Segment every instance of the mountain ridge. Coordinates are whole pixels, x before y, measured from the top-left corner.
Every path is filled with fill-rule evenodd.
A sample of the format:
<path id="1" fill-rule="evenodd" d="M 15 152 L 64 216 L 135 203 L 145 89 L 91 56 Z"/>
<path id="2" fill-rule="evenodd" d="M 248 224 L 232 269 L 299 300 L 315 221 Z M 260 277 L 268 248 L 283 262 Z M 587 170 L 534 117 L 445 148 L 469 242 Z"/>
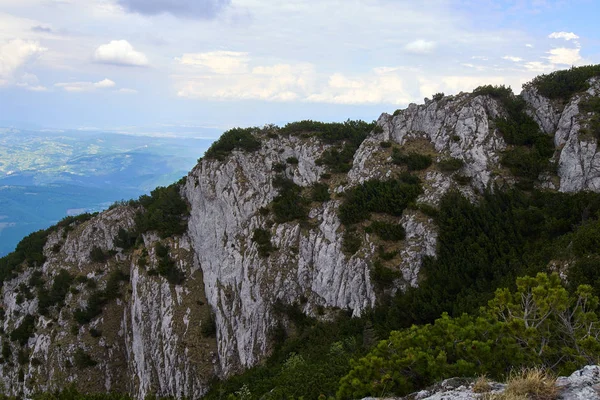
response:
<path id="1" fill-rule="evenodd" d="M 0 369 L 6 393 L 16 395 L 63 388 L 69 382 L 92 391 L 122 391 L 141 399 L 149 394 L 196 398 L 206 393 L 213 379 L 230 377 L 263 362 L 277 347 L 277 334 L 293 335 L 297 313 L 319 320 L 333 320 L 345 310 L 356 318 L 369 313 L 388 297 L 422 283 L 422 264 L 436 258 L 440 229 L 434 217 L 447 193 L 457 192 L 474 204 L 488 191 L 502 186 L 563 192 L 599 191 L 600 174 L 593 131 L 594 112 L 580 112 L 579 106 L 600 94 L 600 80 L 592 78 L 584 91 L 573 94 L 564 105 L 541 95 L 535 86 L 528 87 L 518 99 L 501 87 L 484 87 L 454 96 L 439 96 L 390 115 L 383 113 L 374 126 L 365 123 L 323 124 L 307 121 L 280 128 L 272 126 L 228 131 L 180 183 L 97 215 L 69 220 L 45 233 L 39 257 L 16 259 L 3 279 L 2 302 L 4 313 L 2 345 L 8 349 Z M 40 292 L 51 294 L 47 315 L 40 315 Z M 63 269 L 71 278 L 65 288 L 54 286 Z M 382 232 L 394 232 L 396 240 L 385 240 Z M 533 132 L 526 114 L 540 127 Z M 547 149 L 551 131 L 555 148 Z M 178 205 L 183 197 L 187 210 Z"/>

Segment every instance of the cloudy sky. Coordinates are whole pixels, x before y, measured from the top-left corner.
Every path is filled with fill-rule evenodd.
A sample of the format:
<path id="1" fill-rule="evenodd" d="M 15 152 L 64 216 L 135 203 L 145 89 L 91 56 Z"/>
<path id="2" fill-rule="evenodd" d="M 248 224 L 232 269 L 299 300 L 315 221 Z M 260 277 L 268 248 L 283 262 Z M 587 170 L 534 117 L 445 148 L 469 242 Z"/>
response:
<path id="1" fill-rule="evenodd" d="M 48 128 L 152 129 L 156 127 L 226 127 L 282 123 L 296 119 L 343 120 L 350 118 L 375 119 L 383 111 L 391 111 L 439 92 L 454 93 L 488 83 L 510 85 L 518 93 L 522 84 L 536 75 L 576 65 L 600 63 L 600 29 L 596 20 L 600 12 L 600 1 L 594 0 L 217 0 L 0 0 L 0 124 Z"/>

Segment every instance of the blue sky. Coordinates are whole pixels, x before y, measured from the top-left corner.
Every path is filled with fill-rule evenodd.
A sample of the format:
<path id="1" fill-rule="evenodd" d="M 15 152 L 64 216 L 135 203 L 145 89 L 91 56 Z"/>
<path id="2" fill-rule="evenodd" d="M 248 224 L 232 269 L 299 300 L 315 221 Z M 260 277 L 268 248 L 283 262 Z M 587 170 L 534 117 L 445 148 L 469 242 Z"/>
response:
<path id="1" fill-rule="evenodd" d="M 199 134 L 236 126 L 260 125 L 308 118 L 322 120 L 375 119 L 383 112 L 397 109 L 441 91 L 448 94 L 471 90 L 481 84 L 507 84 L 519 93 L 522 84 L 539 74 L 576 65 L 600 63 L 600 29 L 597 24 L 600 2 L 595 0 L 554 1 L 550 0 L 425 0 L 420 2 L 399 0 L 289 0 L 282 2 L 262 0 L 0 0 L 0 125 L 63 129 L 92 128 L 128 131 L 167 131 L 176 129 Z"/>

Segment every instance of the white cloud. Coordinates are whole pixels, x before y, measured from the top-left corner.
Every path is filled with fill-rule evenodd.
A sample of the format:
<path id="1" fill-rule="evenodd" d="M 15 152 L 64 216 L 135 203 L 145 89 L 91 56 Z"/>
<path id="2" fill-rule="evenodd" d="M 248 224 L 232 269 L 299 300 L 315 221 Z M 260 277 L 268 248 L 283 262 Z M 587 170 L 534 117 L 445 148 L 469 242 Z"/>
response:
<path id="1" fill-rule="evenodd" d="M 81 82 L 83 81 L 75 82 L 57 83 L 53 86 L 60 88 L 68 92 L 89 92 L 93 91 L 97 89 L 106 89 L 114 87 L 116 84 L 111 80 L 106 78 L 106 79 L 96 82 Z"/>
<path id="2" fill-rule="evenodd" d="M 197 53 L 186 53 L 180 58 L 176 59 L 180 64 L 184 65 L 202 67 L 206 68 L 212 72 L 220 74 L 228 74 L 243 73 L 247 71 L 248 67 L 248 54 L 243 52 L 221 51 L 213 51 L 215 52 Z"/>
<path id="3" fill-rule="evenodd" d="M 582 61 L 582 58 L 580 54 L 580 48 L 556 48 L 546 52 L 550 55 L 547 57 L 551 64 L 570 65 L 576 65 Z"/>
<path id="4" fill-rule="evenodd" d="M 523 59 L 519 57 L 511 56 L 504 56 L 503 59 L 515 62 L 519 62 L 523 61 Z"/>
<path id="5" fill-rule="evenodd" d="M 531 48 L 535 47 L 531 44 L 525 44 L 525 47 Z"/>
<path id="6" fill-rule="evenodd" d="M 105 78 L 104 80 L 94 83 L 94 87 L 103 89 L 104 88 L 110 88 L 115 86 L 116 85 L 115 82 L 109 79 Z"/>
<path id="7" fill-rule="evenodd" d="M 32 60 L 47 50 L 37 42 L 33 41 L 27 41 L 19 39 L 15 39 L 0 45 L 0 82 L 4 82 L 6 84 L 13 80 L 13 76 L 16 71 Z"/>
<path id="8" fill-rule="evenodd" d="M 579 36 L 572 32 L 566 32 L 563 31 L 559 32 L 552 32 L 549 36 L 548 34 L 548 38 L 557 39 L 563 39 L 568 41 L 570 40 L 574 40 L 579 39 Z"/>
<path id="9" fill-rule="evenodd" d="M 118 90 L 119 93 L 126 94 L 137 94 L 138 92 L 137 90 L 128 88 L 122 88 Z"/>
<path id="10" fill-rule="evenodd" d="M 24 73 L 18 80 L 16 84 L 17 86 L 25 89 L 31 91 L 38 92 L 47 91 L 47 88 L 39 84 L 39 78 L 34 74 L 28 73 Z"/>
<path id="11" fill-rule="evenodd" d="M 349 77 L 341 73 L 336 73 L 330 76 L 328 83 L 323 89 L 307 96 L 306 100 L 310 102 L 345 104 L 407 104 L 412 99 L 405 90 L 403 81 L 394 68 L 375 68 L 371 73 L 361 76 Z"/>
<path id="12" fill-rule="evenodd" d="M 94 60 L 99 63 L 127 66 L 148 66 L 148 59 L 143 53 L 136 51 L 128 41 L 124 40 L 114 40 L 109 43 L 99 46 L 94 55 Z"/>
<path id="13" fill-rule="evenodd" d="M 183 64 L 183 58 L 179 60 L 185 67 L 182 74 L 174 76 L 177 93 L 179 97 L 225 100 L 246 100 L 289 101 L 298 99 L 303 97 L 314 80 L 315 75 L 313 66 L 309 64 L 279 64 L 268 66 L 257 66 L 253 68 L 241 68 L 239 64 L 229 62 L 210 64 L 208 74 L 205 70 L 198 73 L 196 66 L 200 65 L 207 66 L 204 60 L 208 58 L 198 57 L 192 59 L 204 61 L 200 63 L 190 61 Z M 225 73 L 229 70 L 233 73 Z"/>
<path id="14" fill-rule="evenodd" d="M 404 48 L 407 52 L 415 54 L 430 54 L 435 48 L 437 44 L 433 41 L 429 41 L 420 39 L 415 41 L 408 43 Z"/>

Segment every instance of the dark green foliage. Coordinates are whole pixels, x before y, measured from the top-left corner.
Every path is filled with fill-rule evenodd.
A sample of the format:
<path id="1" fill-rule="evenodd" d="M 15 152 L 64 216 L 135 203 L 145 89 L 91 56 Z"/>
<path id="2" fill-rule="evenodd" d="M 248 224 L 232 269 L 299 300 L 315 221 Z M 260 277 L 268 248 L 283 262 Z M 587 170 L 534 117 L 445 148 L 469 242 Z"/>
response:
<path id="1" fill-rule="evenodd" d="M 357 148 L 356 148 L 351 144 L 346 144 L 339 148 L 335 148 L 326 150 L 317 161 L 317 165 L 326 165 L 332 173 L 347 173 L 352 167 L 353 158 Z"/>
<path id="2" fill-rule="evenodd" d="M 157 243 L 155 247 L 157 258 L 158 256 L 158 264 L 156 269 L 156 273 L 165 278 L 170 283 L 176 285 L 181 285 L 185 280 L 185 275 L 176 265 L 175 261 L 171 258 L 169 254 L 170 248 L 166 246 L 161 243 Z"/>
<path id="3" fill-rule="evenodd" d="M 485 95 L 489 96 L 493 98 L 502 100 L 511 97 L 513 94 L 512 89 L 503 85 L 496 86 L 492 85 L 483 85 L 485 86 L 480 86 L 473 90 L 473 96 L 480 96 Z"/>
<path id="4" fill-rule="evenodd" d="M 398 179 L 393 179 L 386 181 L 370 180 L 346 192 L 345 200 L 339 209 L 339 217 L 342 223 L 346 225 L 354 224 L 369 218 L 371 212 L 385 213 L 396 216 L 401 216 L 405 208 L 416 199 L 421 192 L 421 187 L 417 178 L 409 176 L 404 176 Z"/>
<path id="5" fill-rule="evenodd" d="M 29 364 L 29 353 L 27 349 L 22 348 L 20 349 L 19 350 L 17 356 L 17 361 L 19 365 Z"/>
<path id="6" fill-rule="evenodd" d="M 40 266 L 45 262 L 46 258 L 42 252 L 46 243 L 47 237 L 51 230 L 40 230 L 29 235 L 22 239 L 16 247 L 15 251 L 0 259 L 0 288 L 3 282 L 16 276 L 16 273 L 20 271 L 21 266 L 25 261 L 30 268 Z"/>
<path id="7" fill-rule="evenodd" d="M 437 218 L 439 213 L 437 208 L 428 204 L 424 203 L 419 203 L 416 208 L 424 214 L 432 218 Z"/>
<path id="8" fill-rule="evenodd" d="M 36 321 L 33 315 L 28 314 L 24 318 L 18 327 L 13 330 L 10 334 L 11 341 L 16 341 L 22 346 L 26 345 L 29 338 L 33 336 L 35 332 L 35 327 Z"/>
<path id="9" fill-rule="evenodd" d="M 561 374 L 569 374 L 574 370 L 596 359 L 600 354 L 600 347 L 595 338 L 600 332 L 597 326 L 598 316 L 596 312 L 598 298 L 591 295 L 591 287 L 583 285 L 571 294 L 562 286 L 558 275 L 538 274 L 535 278 L 527 277 L 516 279 L 516 290 L 498 289 L 486 308 L 482 308 L 478 317 L 465 314 L 451 319 L 446 313 L 432 325 L 416 326 L 404 330 L 392 332 L 388 340 L 382 341 L 365 357 L 354 363 L 351 372 L 340 381 L 339 398 L 360 398 L 370 395 L 403 395 L 429 385 L 436 381 L 453 376 L 469 376 L 486 375 L 496 379 L 501 379 L 512 370 L 532 366 L 551 369 Z"/>
<path id="10" fill-rule="evenodd" d="M 382 290 L 391 287 L 394 281 L 402 277 L 401 273 L 386 267 L 379 261 L 375 261 L 370 271 L 370 275 L 371 279 L 379 290 Z"/>
<path id="11" fill-rule="evenodd" d="M 433 95 L 433 100 L 436 101 L 442 100 L 444 97 L 444 93 L 442 92 L 438 93 L 437 93 Z"/>
<path id="12" fill-rule="evenodd" d="M 202 321 L 201 328 L 201 334 L 205 337 L 215 337 L 216 335 L 217 330 L 216 326 L 216 322 L 212 313 L 211 311 L 206 319 Z"/>
<path id="13" fill-rule="evenodd" d="M 430 156 L 412 152 L 407 154 L 403 153 L 398 149 L 394 147 L 392 154 L 392 163 L 399 165 L 406 165 L 409 171 L 413 171 L 422 170 L 428 168 L 432 163 L 432 159 Z"/>
<path id="14" fill-rule="evenodd" d="M 268 257 L 275 249 L 271 242 L 271 234 L 269 231 L 259 228 L 254 230 L 252 239 L 258 246 L 258 252 L 261 257 Z"/>
<path id="15" fill-rule="evenodd" d="M 299 134 L 310 133 L 329 144 L 337 144 L 338 146 L 334 148 L 326 150 L 318 161 L 319 165 L 327 165 L 332 173 L 345 173 L 349 171 L 351 167 L 354 154 L 360 145 L 371 131 L 376 127 L 375 123 L 367 123 L 363 121 L 353 121 L 349 120 L 343 123 L 326 123 L 306 120 L 288 124 L 281 129 L 281 133 L 298 135 Z"/>
<path id="16" fill-rule="evenodd" d="M 291 179 L 278 175 L 273 179 L 273 186 L 279 189 L 279 194 L 273 199 L 272 208 L 276 222 L 281 223 L 296 220 L 306 220 L 308 216 L 308 200 L 301 196 L 302 188 L 294 183 Z"/>
<path id="17" fill-rule="evenodd" d="M 122 227 L 120 227 L 118 231 L 117 235 L 114 239 L 114 245 L 123 249 L 123 250 L 127 250 L 133 247 L 138 239 L 138 235 L 136 232 L 127 230 Z"/>
<path id="18" fill-rule="evenodd" d="M 272 170 L 277 173 L 281 173 L 285 171 L 287 167 L 285 163 L 277 163 L 273 164 Z"/>
<path id="19" fill-rule="evenodd" d="M 359 120 L 355 121 L 349 120 L 343 123 L 329 123 L 307 120 L 297 122 L 289 123 L 279 130 L 283 134 L 291 134 L 295 135 L 303 133 L 310 133 L 327 143 L 334 143 L 344 141 L 348 141 L 359 145 L 375 127 L 375 123 L 368 123 Z"/>
<path id="20" fill-rule="evenodd" d="M 573 94 L 587 90 L 589 86 L 587 82 L 588 79 L 596 76 L 600 76 L 600 65 L 588 65 L 590 66 L 573 67 L 568 70 L 555 71 L 549 74 L 539 75 L 530 82 L 524 85 L 525 88 L 532 86 L 536 88 L 541 95 L 551 99 L 560 99 L 567 101 Z"/>
<path id="21" fill-rule="evenodd" d="M 359 250 L 362 245 L 362 239 L 359 235 L 355 230 L 346 230 L 343 237 L 342 248 L 343 252 L 349 255 L 353 255 Z"/>
<path id="22" fill-rule="evenodd" d="M 368 233 L 373 233 L 380 237 L 382 240 L 389 241 L 399 241 L 404 239 L 406 235 L 405 230 L 401 224 L 397 224 L 380 221 L 373 221 L 370 226 L 364 230 Z"/>
<path id="23" fill-rule="evenodd" d="M 183 234 L 187 228 L 186 220 L 189 213 L 187 205 L 179 193 L 179 186 L 175 185 L 166 187 L 161 187 L 157 188 L 151 192 L 150 196 L 144 195 L 139 198 L 139 203 L 144 207 L 144 211 L 137 214 L 135 218 L 137 230 L 140 234 L 150 231 L 157 231 L 162 239 L 170 236 Z"/>
<path id="24" fill-rule="evenodd" d="M 43 287 L 38 290 L 38 301 L 39 313 L 43 315 L 48 315 L 49 308 L 55 306 L 59 309 L 64 305 L 65 298 L 74 279 L 74 278 L 66 269 L 61 269 L 55 278 L 49 291 L 43 288 Z"/>
<path id="25" fill-rule="evenodd" d="M 93 358 L 82 349 L 78 348 L 74 354 L 73 358 L 75 367 L 83 369 L 84 368 L 93 367 L 98 364 L 97 363 L 96 361 L 92 359 Z"/>
<path id="26" fill-rule="evenodd" d="M 460 169 L 464 166 L 464 161 L 460 159 L 456 158 L 448 158 L 442 160 L 437 163 L 438 168 L 442 171 L 445 172 L 454 172 Z"/>
<path id="27" fill-rule="evenodd" d="M 389 141 L 384 141 L 380 142 L 380 147 L 383 148 L 388 148 L 392 147 L 392 143 Z"/>
<path id="28" fill-rule="evenodd" d="M 108 258 L 108 254 L 103 251 L 100 247 L 96 246 L 94 246 L 90 252 L 90 261 L 98 263 L 102 263 L 106 262 Z"/>
<path id="29" fill-rule="evenodd" d="M 94 338 L 98 338 L 102 336 L 102 332 L 99 330 L 95 328 L 91 328 L 89 331 L 90 335 Z"/>
<path id="30" fill-rule="evenodd" d="M 502 164 L 510 169 L 511 173 L 518 177 L 533 181 L 543 172 L 548 170 L 550 166 L 548 158 L 541 155 L 534 149 L 532 149 L 525 147 L 517 147 L 504 153 L 501 160 Z"/>
<path id="31" fill-rule="evenodd" d="M 287 163 L 291 165 L 297 165 L 299 162 L 298 158 L 294 157 L 288 157 L 286 160 Z"/>
<path id="32" fill-rule="evenodd" d="M 73 312 L 74 319 L 81 325 L 88 323 L 96 317 L 101 314 L 104 306 L 121 295 L 120 290 L 120 283 L 127 281 L 130 277 L 118 269 L 113 271 L 112 271 L 108 277 L 105 289 L 92 292 L 87 301 L 87 305 L 84 309 L 78 308 Z"/>
<path id="33" fill-rule="evenodd" d="M 317 202 L 324 202 L 330 200 L 329 187 L 325 184 L 320 183 L 316 183 L 312 186 L 311 191 L 311 200 Z"/>
<path id="34" fill-rule="evenodd" d="M 600 97 L 591 97 L 580 102 L 579 107 L 582 112 L 594 113 L 588 121 L 588 125 L 587 130 L 598 140 L 600 140 Z M 586 132 L 583 129 L 582 132 Z"/>
<path id="35" fill-rule="evenodd" d="M 318 322 L 314 319 L 304 317 L 297 334 L 286 337 L 285 329 L 280 325 L 274 329 L 272 336 L 280 339 L 272 356 L 264 363 L 248 370 L 242 374 L 221 382 L 215 382 L 205 399 L 214 400 L 226 398 L 227 395 L 237 393 L 245 384 L 250 395 L 247 400 L 270 399 L 319 399 L 321 395 L 329 398 L 335 395 L 340 378 L 348 372 L 350 359 L 362 356 L 365 352 L 362 345 L 365 328 L 365 321 L 344 313 L 332 322 Z M 299 308 L 281 305 L 283 314 Z"/>
<path id="36" fill-rule="evenodd" d="M 261 142 L 253 136 L 262 129 L 255 127 L 249 128 L 234 128 L 223 133 L 219 139 L 211 145 L 209 149 L 205 152 L 204 157 L 206 159 L 224 160 L 233 150 L 240 150 L 248 152 L 252 152 L 261 148 Z"/>
<path id="37" fill-rule="evenodd" d="M 3 360 L 8 360 L 10 357 L 12 353 L 10 345 L 8 341 L 4 340 L 2 346 L 2 352 L 1 352 Z"/>
<path id="38" fill-rule="evenodd" d="M 594 227 L 596 219 L 583 225 L 580 232 L 576 229 L 583 221 L 587 221 L 600 210 L 600 195 L 591 193 L 566 194 L 534 191 L 528 195 L 519 190 L 503 191 L 496 189 L 494 194 L 487 193 L 478 204 L 473 204 L 458 193 L 450 192 L 442 198 L 436 220 L 439 230 L 436 259 L 424 259 L 421 271 L 424 278 L 418 289 L 411 289 L 396 298 L 389 308 L 380 310 L 377 318 L 382 327 L 387 325 L 390 329 L 409 326 L 413 323 L 430 323 L 445 311 L 455 316 L 465 312 L 472 313 L 489 300 L 497 287 L 510 287 L 516 276 L 545 270 L 549 262 L 554 259 L 570 256 L 567 252 L 573 231 L 581 237 L 579 243 L 572 247 L 581 254 L 590 254 L 588 250 L 576 250 L 580 247 L 594 249 L 596 230 L 587 227 Z"/>
<path id="39" fill-rule="evenodd" d="M 74 385 L 72 386 L 68 386 L 61 391 L 49 392 L 34 394 L 32 397 L 33 400 L 132 400 L 130 396 L 126 394 L 120 393 L 79 393 Z M 156 398 L 152 398 L 150 395 L 146 400 L 156 400 Z M 13 400 L 11 399 L 1 399 L 4 400 Z"/>

